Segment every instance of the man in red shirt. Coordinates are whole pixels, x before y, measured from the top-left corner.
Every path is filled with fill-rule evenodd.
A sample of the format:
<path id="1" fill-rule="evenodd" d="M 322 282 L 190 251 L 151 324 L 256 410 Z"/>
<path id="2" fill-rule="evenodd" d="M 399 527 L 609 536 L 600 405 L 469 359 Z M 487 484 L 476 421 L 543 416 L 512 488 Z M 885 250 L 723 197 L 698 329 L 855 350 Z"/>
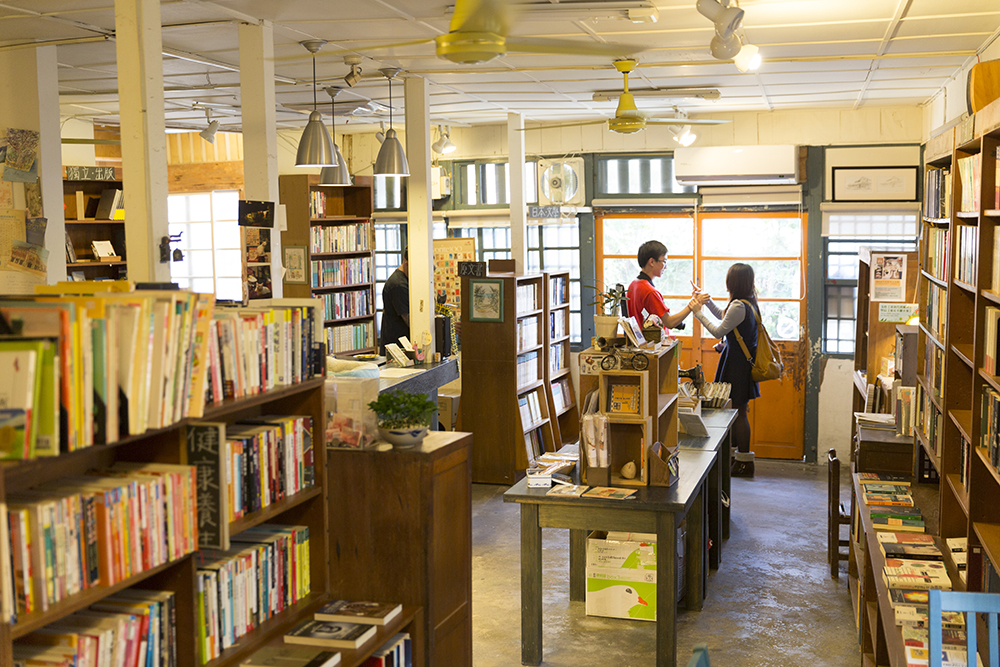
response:
<path id="1" fill-rule="evenodd" d="M 641 327 L 649 314 L 658 316 L 666 329 L 676 328 L 691 312 L 690 306 L 686 305 L 678 314 L 672 316 L 660 293 L 654 286 L 652 280 L 661 276 L 665 264 L 667 248 L 661 242 L 653 240 L 640 245 L 637 258 L 641 271 L 629 286 L 627 292 L 628 299 L 627 304 L 628 315 L 636 320 Z"/>

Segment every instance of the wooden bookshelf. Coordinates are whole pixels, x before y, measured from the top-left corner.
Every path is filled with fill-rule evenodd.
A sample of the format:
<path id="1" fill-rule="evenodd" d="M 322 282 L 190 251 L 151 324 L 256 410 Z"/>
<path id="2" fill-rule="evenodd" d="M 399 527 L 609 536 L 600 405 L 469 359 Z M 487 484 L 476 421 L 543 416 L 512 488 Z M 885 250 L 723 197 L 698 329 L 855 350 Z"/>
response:
<path id="1" fill-rule="evenodd" d="M 568 271 L 560 272 L 549 272 L 544 274 L 545 292 L 544 322 L 546 354 L 545 363 L 545 381 L 549 387 L 548 394 L 550 399 L 549 412 L 553 419 L 554 438 L 557 446 L 578 442 L 580 435 L 580 410 L 573 386 L 570 368 L 571 360 L 570 327 L 570 276 Z"/>
<path id="2" fill-rule="evenodd" d="M 501 281 L 503 288 L 501 321 L 477 321 L 471 317 L 471 298 L 462 299 L 462 392 L 460 423 L 473 431 L 475 446 L 472 453 L 472 475 L 475 482 L 513 485 L 529 465 L 528 442 L 534 442 L 534 452 L 554 451 L 556 447 L 550 385 L 546 380 L 547 323 L 544 305 L 547 280 L 543 274 L 521 274 L 492 272 L 485 276 L 486 280 Z M 520 405 L 524 401 L 535 404 L 541 409 L 532 418 L 522 419 Z M 462 276 L 462 294 L 473 295 L 469 281 L 478 279 Z"/>
<path id="3" fill-rule="evenodd" d="M 68 242 L 72 245 L 77 261 L 71 261 L 66 250 L 63 254 L 67 267 L 67 272 L 70 277 L 76 272 L 87 280 L 103 278 L 124 280 L 127 276 L 126 220 L 95 219 L 94 215 L 88 215 L 88 205 L 92 209 L 105 189 L 123 190 L 122 169 L 118 167 L 63 166 L 63 188 L 66 232 Z M 122 261 L 112 262 L 96 262 L 91 246 L 92 241 L 109 240 Z"/>
<path id="4" fill-rule="evenodd" d="M 305 247 L 305 284 L 283 281 L 284 295 L 288 297 L 317 297 L 323 299 L 326 311 L 324 337 L 328 350 L 340 354 L 374 352 L 377 348 L 375 309 L 374 256 L 373 193 L 371 177 L 355 176 L 353 186 L 321 186 L 317 175 L 295 174 L 279 176 L 280 202 L 286 206 L 287 229 L 281 233 L 282 247 Z M 338 269 L 323 276 L 319 270 L 324 266 Z M 352 270 L 342 275 L 340 268 Z"/>

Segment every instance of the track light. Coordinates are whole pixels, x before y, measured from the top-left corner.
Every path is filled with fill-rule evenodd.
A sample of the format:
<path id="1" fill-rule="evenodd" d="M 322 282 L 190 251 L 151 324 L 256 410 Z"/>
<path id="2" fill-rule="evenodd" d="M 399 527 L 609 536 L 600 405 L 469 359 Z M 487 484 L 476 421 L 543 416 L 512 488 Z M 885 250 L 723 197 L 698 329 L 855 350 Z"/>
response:
<path id="1" fill-rule="evenodd" d="M 351 66 L 351 71 L 343 78 L 348 87 L 352 87 L 357 84 L 360 80 L 362 71 L 360 67 L 356 64 Z"/>
<path id="2" fill-rule="evenodd" d="M 220 125 L 218 121 L 211 119 L 211 109 L 206 109 L 206 118 L 209 122 L 209 126 L 198 134 L 206 141 L 211 144 L 214 144 L 216 134 L 218 131 Z"/>
<path id="3" fill-rule="evenodd" d="M 683 127 L 675 126 L 668 126 L 668 129 L 672 135 L 674 140 L 681 145 L 686 147 L 692 145 L 697 138 L 697 135 L 693 133 L 690 125 L 684 125 Z"/>
<path id="4" fill-rule="evenodd" d="M 380 145 L 385 141 L 385 125 L 384 121 L 380 121 L 380 130 L 375 135 L 375 137 Z"/>
<path id="5" fill-rule="evenodd" d="M 758 47 L 749 43 L 745 43 L 742 47 L 738 54 L 734 58 L 734 63 L 741 72 L 756 71 L 760 66 L 762 61 Z"/>
<path id="6" fill-rule="evenodd" d="M 402 146 L 392 125 L 392 109 L 391 82 L 400 70 L 396 68 L 384 68 L 379 71 L 385 76 L 389 85 L 390 126 L 386 133 L 374 165 L 373 175 L 390 176 L 409 176 L 408 163 Z"/>
<path id="7" fill-rule="evenodd" d="M 710 51 L 713 57 L 720 60 L 726 60 L 733 59 L 740 51 L 742 47 L 739 37 L 735 34 L 731 34 L 728 38 L 723 38 L 717 33 L 712 39 L 710 43 Z"/>
<path id="8" fill-rule="evenodd" d="M 439 154 L 448 154 L 457 150 L 457 146 L 450 141 L 450 129 L 445 129 L 440 125 L 438 126 L 439 134 L 439 139 L 433 143 L 431 147 L 433 151 Z"/>
<path id="9" fill-rule="evenodd" d="M 745 12 L 737 6 L 729 6 L 730 0 L 698 0 L 696 6 L 698 12 L 715 23 L 716 34 L 724 40 L 728 39 L 742 24 Z"/>
<path id="10" fill-rule="evenodd" d="M 314 105 L 307 124 L 301 136 L 297 151 L 296 166 L 332 166 L 334 158 L 333 144 L 322 120 L 322 114 L 317 110 L 316 87 L 316 71 L 315 54 L 326 44 L 326 40 L 308 40 L 300 43 L 313 55 L 313 89 Z"/>

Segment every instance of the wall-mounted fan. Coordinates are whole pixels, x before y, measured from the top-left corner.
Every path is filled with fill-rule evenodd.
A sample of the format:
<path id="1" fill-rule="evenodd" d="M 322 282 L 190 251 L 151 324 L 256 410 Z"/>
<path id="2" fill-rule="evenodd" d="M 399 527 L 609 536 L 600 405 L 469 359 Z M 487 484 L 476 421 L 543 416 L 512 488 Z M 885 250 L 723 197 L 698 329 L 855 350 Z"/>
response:
<path id="1" fill-rule="evenodd" d="M 584 192 L 584 162 L 582 158 L 567 158 L 556 160 L 541 159 L 538 163 L 538 190 L 539 204 L 543 206 L 581 206 L 585 203 Z"/>
<path id="2" fill-rule="evenodd" d="M 631 134 L 644 129 L 649 125 L 709 125 L 727 123 L 732 121 L 726 120 L 693 119 L 681 118 L 659 118 L 648 116 L 637 109 L 633 94 L 629 91 L 628 76 L 635 69 L 636 61 L 632 59 L 622 59 L 614 62 L 615 68 L 624 75 L 624 85 L 614 117 L 605 120 L 581 121 L 540 126 L 546 128 L 582 126 L 607 123 L 609 130 L 624 134 Z"/>

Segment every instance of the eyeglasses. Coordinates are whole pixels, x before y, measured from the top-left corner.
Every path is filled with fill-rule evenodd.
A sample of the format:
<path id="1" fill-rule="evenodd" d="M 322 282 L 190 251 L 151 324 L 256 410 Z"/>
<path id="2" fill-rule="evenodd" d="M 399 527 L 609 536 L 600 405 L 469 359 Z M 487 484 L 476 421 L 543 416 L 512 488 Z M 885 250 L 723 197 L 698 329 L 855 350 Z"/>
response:
<path id="1" fill-rule="evenodd" d="M 665 256 L 656 260 L 657 262 L 661 264 L 665 264 L 666 260 L 667 260 L 666 256 Z"/>

